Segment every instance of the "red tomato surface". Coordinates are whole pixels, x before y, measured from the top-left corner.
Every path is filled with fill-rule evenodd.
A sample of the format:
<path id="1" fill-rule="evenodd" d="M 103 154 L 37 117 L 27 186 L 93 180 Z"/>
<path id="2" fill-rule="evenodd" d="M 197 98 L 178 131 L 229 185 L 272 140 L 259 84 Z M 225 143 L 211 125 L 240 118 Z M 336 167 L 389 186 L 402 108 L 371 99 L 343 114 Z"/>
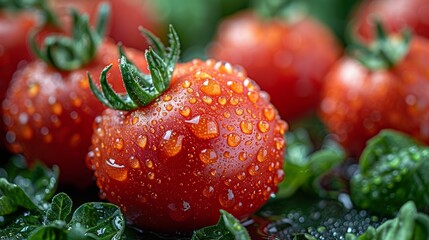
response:
<path id="1" fill-rule="evenodd" d="M 250 12 L 243 12 L 226 19 L 220 26 L 209 54 L 215 58 L 228 61 L 234 64 L 241 64 L 248 72 L 249 76 L 259 84 L 262 90 L 266 91 L 270 94 L 272 103 L 276 106 L 283 119 L 290 120 L 298 117 L 317 108 L 320 100 L 320 90 L 323 83 L 323 79 L 329 68 L 339 56 L 340 50 L 333 36 L 328 29 L 309 17 L 290 23 L 279 19 L 263 20 Z"/>
<path id="2" fill-rule="evenodd" d="M 87 186 L 92 181 L 92 173 L 86 168 L 84 160 L 91 142 L 93 120 L 104 110 L 104 106 L 94 97 L 89 87 L 87 76 L 87 71 L 98 78 L 100 72 L 107 65 L 112 63 L 117 66 L 118 53 L 117 46 L 110 42 L 105 42 L 100 46 L 97 56 L 89 65 L 84 68 L 68 72 L 63 72 L 55 69 L 40 60 L 36 60 L 28 64 L 14 77 L 3 104 L 3 119 L 7 129 L 6 139 L 13 153 L 22 153 L 26 156 L 30 163 L 39 160 L 50 166 L 58 165 L 60 169 L 60 183 L 81 187 Z M 134 50 L 129 50 L 128 54 L 141 69 L 146 69 L 146 62 L 142 53 Z M 123 91 L 120 74 L 116 66 L 110 72 L 111 84 Z"/>
<path id="3" fill-rule="evenodd" d="M 340 141 L 351 153 L 358 154 L 362 151 L 367 140 L 378 133 L 382 128 L 393 128 L 407 133 L 429 144 L 429 72 L 427 66 L 429 59 L 429 43 L 426 39 L 415 37 L 411 42 L 409 51 L 405 58 L 392 68 L 387 70 L 377 70 L 371 71 L 352 58 L 346 56 L 337 63 L 328 75 L 325 83 L 321 108 L 321 116 L 329 129 L 338 136 Z"/>
<path id="4" fill-rule="evenodd" d="M 277 184 L 283 180 L 283 154 L 285 143 L 283 136 L 287 128 L 286 122 L 282 121 L 273 105 L 269 103 L 269 97 L 239 69 L 234 68 L 231 64 L 212 60 L 195 60 L 191 62 L 177 65 L 169 89 L 147 106 L 128 112 L 107 109 L 96 121 L 91 149 L 88 155 L 88 163 L 95 173 L 102 197 L 120 206 L 130 222 L 144 228 L 164 232 L 187 231 L 214 224 L 219 220 L 219 210 L 224 209 L 240 219 L 244 219 L 261 207 L 277 189 Z"/>

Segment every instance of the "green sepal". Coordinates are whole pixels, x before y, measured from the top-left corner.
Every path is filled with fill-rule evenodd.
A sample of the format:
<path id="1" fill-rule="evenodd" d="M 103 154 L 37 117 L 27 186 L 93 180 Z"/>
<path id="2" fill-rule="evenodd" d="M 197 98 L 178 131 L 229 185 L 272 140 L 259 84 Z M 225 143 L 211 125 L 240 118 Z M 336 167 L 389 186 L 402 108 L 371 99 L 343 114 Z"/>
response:
<path id="1" fill-rule="evenodd" d="M 170 46 L 167 49 L 160 40 L 151 33 L 146 30 L 140 30 L 147 37 L 149 42 L 153 43 L 155 50 L 150 47 L 145 53 L 145 56 L 150 74 L 143 74 L 128 58 L 123 50 L 121 45 L 118 46 L 120 58 L 119 64 L 124 85 L 127 93 L 121 94 L 116 93 L 108 83 L 106 75 L 112 65 L 105 68 L 100 76 L 101 92 L 97 87 L 88 73 L 88 77 L 92 91 L 97 98 L 105 105 L 110 108 L 127 111 L 135 109 L 149 104 L 162 94 L 169 86 L 175 66 L 178 60 L 180 53 L 180 44 L 178 36 L 174 29 L 170 24 L 168 37 Z"/>
<path id="2" fill-rule="evenodd" d="M 375 40 L 368 46 L 357 41 L 353 42 L 350 47 L 349 50 L 354 57 L 362 64 L 366 67 L 371 70 L 376 70 L 389 69 L 393 67 L 405 57 L 408 53 L 411 40 L 411 32 L 407 29 L 403 30 L 399 38 L 394 38 L 387 35 L 381 22 L 379 19 L 375 19 L 374 24 L 375 22 Z"/>
<path id="3" fill-rule="evenodd" d="M 95 29 L 91 29 L 89 25 L 89 20 L 87 14 L 79 14 L 74 8 L 71 12 L 71 15 L 73 23 L 72 37 L 63 36 L 57 34 L 46 37 L 42 45 L 42 48 L 39 47 L 35 39 L 38 32 L 34 32 L 30 38 L 30 44 L 33 51 L 38 57 L 48 64 L 60 70 L 67 71 L 78 69 L 91 62 L 96 55 L 98 47 L 101 43 L 106 31 L 107 20 L 110 10 L 109 4 L 101 4 L 99 8 L 98 19 Z"/>

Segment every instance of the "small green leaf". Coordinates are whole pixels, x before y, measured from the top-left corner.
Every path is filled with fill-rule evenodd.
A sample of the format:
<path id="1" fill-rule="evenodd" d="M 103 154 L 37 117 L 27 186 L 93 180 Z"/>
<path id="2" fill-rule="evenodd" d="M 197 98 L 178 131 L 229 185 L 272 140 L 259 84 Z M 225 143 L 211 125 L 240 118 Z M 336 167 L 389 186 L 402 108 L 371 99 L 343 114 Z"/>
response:
<path id="1" fill-rule="evenodd" d="M 250 237 L 245 227 L 242 226 L 237 219 L 227 212 L 223 210 L 220 210 L 221 214 L 220 218 L 217 224 L 213 226 L 210 226 L 194 231 L 192 238 L 192 240 L 209 240 L 207 239 L 216 240 L 250 240 Z"/>
<path id="2" fill-rule="evenodd" d="M 0 200 L 0 215 L 5 215 L 13 213 L 17 208 L 12 207 L 14 205 L 18 207 L 22 207 L 29 210 L 36 209 L 38 208 L 38 203 L 33 201 L 24 191 L 21 187 L 15 184 L 9 182 L 4 178 L 0 178 L 0 190 L 4 195 Z M 4 208 L 3 206 L 4 203 Z"/>
<path id="3" fill-rule="evenodd" d="M 68 226 L 72 229 L 69 231 L 73 231 L 73 229 L 82 229 L 86 237 L 90 237 L 95 239 L 104 240 L 117 240 L 121 239 L 121 237 L 125 228 L 125 220 L 123 215 L 118 207 L 114 205 L 109 203 L 104 203 L 92 202 L 90 203 L 86 203 L 82 205 L 74 212 L 71 220 Z"/>
<path id="4" fill-rule="evenodd" d="M 68 240 L 68 232 L 65 226 L 52 225 L 48 225 L 46 226 L 42 226 L 34 230 L 31 234 L 27 239 L 28 240 Z"/>
<path id="5" fill-rule="evenodd" d="M 276 195 L 278 197 L 289 197 L 300 188 L 304 188 L 307 190 L 314 191 L 320 194 L 324 194 L 320 186 L 320 179 L 327 173 L 336 166 L 337 166 L 344 160 L 345 156 L 344 150 L 340 146 L 339 144 L 327 137 L 319 150 L 314 151 L 314 147 L 306 130 L 301 128 L 286 134 L 286 140 L 288 144 L 286 149 L 284 170 L 288 177 L 279 185 L 279 189 Z"/>
<path id="6" fill-rule="evenodd" d="M 0 239 L 15 240 L 19 240 L 26 239 L 32 232 L 32 231 L 36 229 L 43 224 L 43 219 L 42 212 L 38 210 L 34 210 L 30 211 L 23 211 L 16 213 L 10 215 L 4 216 L 4 221 L 0 226 Z"/>
<path id="7" fill-rule="evenodd" d="M 394 215 L 406 201 L 413 200 L 418 208 L 423 208 L 429 206 L 429 164 L 429 147 L 421 145 L 409 136 L 399 132 L 391 130 L 384 130 L 369 141 L 360 159 L 360 170 L 351 178 L 351 193 L 352 201 L 359 207 L 380 213 Z"/>
<path id="8" fill-rule="evenodd" d="M 46 213 L 46 222 L 49 223 L 53 222 L 57 220 L 66 221 L 67 218 L 71 212 L 72 208 L 72 201 L 68 195 L 64 193 L 59 193 L 53 197 L 51 205 L 48 209 Z"/>

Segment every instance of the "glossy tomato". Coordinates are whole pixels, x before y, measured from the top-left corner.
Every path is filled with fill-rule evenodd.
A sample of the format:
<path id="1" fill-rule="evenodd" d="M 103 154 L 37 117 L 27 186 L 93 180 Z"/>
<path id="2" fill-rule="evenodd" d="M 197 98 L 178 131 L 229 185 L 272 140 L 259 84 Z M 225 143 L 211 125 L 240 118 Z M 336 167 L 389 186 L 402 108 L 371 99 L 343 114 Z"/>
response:
<path id="1" fill-rule="evenodd" d="M 339 56 L 340 50 L 332 34 L 324 27 L 315 20 L 308 17 L 292 22 L 287 22 L 278 18 L 268 19 L 263 19 L 254 13 L 250 12 L 242 12 L 225 20 L 219 27 L 216 38 L 211 48 L 209 55 L 217 59 L 225 60 L 235 64 L 242 65 L 248 72 L 249 76 L 257 82 L 263 90 L 270 94 L 272 102 L 276 107 L 283 118 L 289 120 L 299 117 L 308 112 L 316 109 L 319 103 L 320 90 L 323 83 L 323 79 L 329 68 Z"/>
<path id="2" fill-rule="evenodd" d="M 101 196 L 120 206 L 130 222 L 144 228 L 164 232 L 188 231 L 201 227 L 215 224 L 219 218 L 219 210 L 223 209 L 240 219 L 244 219 L 261 207 L 277 189 L 277 184 L 283 180 L 283 154 L 285 143 L 283 136 L 288 125 L 282 121 L 273 105 L 269 102 L 269 98 L 246 74 L 241 68 L 234 68 L 231 64 L 212 60 L 194 60 L 188 63 L 178 64 L 172 74 L 171 84 L 161 95 L 145 105 L 133 104 L 142 101 L 146 93 L 136 97 L 141 90 L 150 95 L 154 90 L 141 82 L 134 82 L 140 86 L 127 88 L 129 95 L 133 100 L 131 105 L 128 100 L 118 105 L 118 109 L 124 109 L 130 107 L 129 111 L 107 109 L 97 118 L 88 159 L 89 166 L 94 169 L 98 185 L 101 190 Z M 152 76 L 154 86 L 161 86 L 160 82 L 153 77 L 160 72 L 162 76 L 174 67 L 173 60 L 167 59 L 165 70 L 155 71 Z M 134 71 L 123 71 L 131 66 L 122 58 L 121 63 L 125 84 L 129 84 L 130 76 L 138 76 Z M 116 100 L 110 102 L 107 92 L 103 90 L 104 95 L 99 98 L 113 107 Z M 168 76 L 161 81 L 166 83 L 171 81 Z M 148 58 L 149 67 L 154 63 Z"/>
<path id="3" fill-rule="evenodd" d="M 325 82 L 321 107 L 321 117 L 331 131 L 337 135 L 344 146 L 353 154 L 359 154 L 364 147 L 367 140 L 378 133 L 381 129 L 390 128 L 403 131 L 429 144 L 429 94 L 429 75 L 426 64 L 429 59 L 429 42 L 425 39 L 418 37 L 414 37 L 409 44 L 409 48 L 401 58 L 392 66 L 379 69 L 370 69 L 352 57 L 345 57 L 336 63 Z"/>

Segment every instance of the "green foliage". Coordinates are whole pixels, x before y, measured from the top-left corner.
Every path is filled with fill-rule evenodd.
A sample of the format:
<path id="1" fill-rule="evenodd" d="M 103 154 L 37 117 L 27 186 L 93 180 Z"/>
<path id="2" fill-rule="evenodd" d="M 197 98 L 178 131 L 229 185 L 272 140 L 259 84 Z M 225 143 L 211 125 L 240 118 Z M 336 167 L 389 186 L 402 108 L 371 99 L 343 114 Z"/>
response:
<path id="1" fill-rule="evenodd" d="M 121 239 L 125 226 L 125 220 L 119 208 L 113 204 L 96 202 L 92 202 L 86 203 L 77 208 L 71 217 L 72 207 L 72 201 L 68 195 L 64 193 L 60 193 L 51 198 L 55 191 L 58 179 L 58 167 L 51 170 L 41 164 L 37 164 L 34 168 L 28 169 L 18 161 L 12 160 L 10 164 L 0 171 L 0 239 L 16 240 L 26 239 L 33 240 L 84 239 L 117 240 Z"/>
<path id="2" fill-rule="evenodd" d="M 55 191 L 57 186 L 59 170 L 56 166 L 51 170 L 40 164 L 36 164 L 32 169 L 26 169 L 11 163 L 7 168 L 10 173 L 3 169 L 5 175 L 0 177 L 0 216 L 14 213 L 21 207 L 30 210 L 38 209 L 43 210 L 45 201 L 51 198 Z"/>
<path id="3" fill-rule="evenodd" d="M 369 141 L 360 159 L 360 170 L 352 177 L 351 184 L 351 197 L 356 206 L 376 212 L 386 214 L 395 214 L 404 203 L 410 200 L 414 201 L 417 207 L 421 208 L 429 206 L 429 164 L 429 147 L 423 146 L 418 143 L 406 135 L 392 130 L 384 130 Z"/>
<path id="4" fill-rule="evenodd" d="M 192 240 L 247 240 L 251 240 L 245 227 L 242 226 L 239 221 L 230 214 L 224 210 L 220 210 L 221 214 L 220 218 L 217 224 L 213 226 L 210 226 L 194 231 L 192 238 Z"/>
<path id="5" fill-rule="evenodd" d="M 326 138 L 320 149 L 316 150 L 306 130 L 302 129 L 298 129 L 293 132 L 288 132 L 286 135 L 287 147 L 286 149 L 284 170 L 287 176 L 283 182 L 279 186 L 279 190 L 277 193 L 277 197 L 289 197 L 295 193 L 300 188 L 304 188 L 307 190 L 314 191 L 321 195 L 325 194 L 320 185 L 320 179 L 333 168 L 338 165 L 344 160 L 345 156 L 344 150 L 334 141 L 332 139 Z"/>
<path id="6" fill-rule="evenodd" d="M 396 218 L 387 221 L 380 226 L 376 229 L 372 227 L 368 228 L 366 232 L 358 237 L 352 234 L 346 235 L 346 240 L 382 240 L 386 239 L 393 240 L 418 240 L 429 239 L 429 216 L 421 213 L 418 213 L 415 205 L 411 200 L 402 206 Z"/>

